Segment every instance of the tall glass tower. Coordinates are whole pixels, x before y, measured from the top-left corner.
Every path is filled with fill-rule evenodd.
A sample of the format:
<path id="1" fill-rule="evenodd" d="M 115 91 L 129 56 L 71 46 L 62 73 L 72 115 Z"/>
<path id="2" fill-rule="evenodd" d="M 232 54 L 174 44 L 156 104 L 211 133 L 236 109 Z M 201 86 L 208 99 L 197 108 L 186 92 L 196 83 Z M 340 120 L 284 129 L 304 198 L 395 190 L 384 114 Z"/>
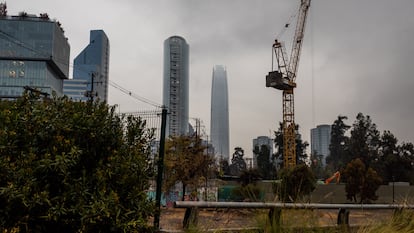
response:
<path id="1" fill-rule="evenodd" d="M 64 35 L 64 32 L 60 25 L 57 21 L 49 19 L 48 14 L 42 14 L 38 16 L 25 13 L 21 13 L 17 16 L 7 16 L 4 11 L 0 18 L 0 98 L 12 99 L 21 96 L 25 89 L 36 89 L 46 94 L 56 93 L 58 95 L 63 95 L 63 80 L 68 78 L 70 47 L 67 39 Z"/>
<path id="2" fill-rule="evenodd" d="M 164 60 L 163 83 L 163 105 L 168 108 L 169 112 L 167 116 L 167 124 L 166 135 L 184 135 L 188 133 L 189 129 L 189 46 L 185 40 L 185 39 L 179 36 L 172 36 L 164 41 Z"/>
<path id="3" fill-rule="evenodd" d="M 107 102 L 108 98 L 109 64 L 110 47 L 108 38 L 103 30 L 90 30 L 90 41 L 86 48 L 74 59 L 73 80 L 64 80 L 64 94 L 75 100 L 81 100 L 83 101 L 97 98 L 101 101 Z"/>
<path id="4" fill-rule="evenodd" d="M 311 153 L 316 153 L 323 156 L 322 161 L 322 165 L 325 166 L 326 164 L 326 157 L 330 154 L 329 147 L 331 139 L 331 125 L 319 125 L 315 128 L 311 129 Z"/>
<path id="5" fill-rule="evenodd" d="M 224 66 L 216 65 L 213 69 L 212 83 L 211 96 L 211 132 L 210 132 L 212 144 L 213 144 L 217 158 L 229 161 L 229 121 L 228 98 L 227 71 Z"/>

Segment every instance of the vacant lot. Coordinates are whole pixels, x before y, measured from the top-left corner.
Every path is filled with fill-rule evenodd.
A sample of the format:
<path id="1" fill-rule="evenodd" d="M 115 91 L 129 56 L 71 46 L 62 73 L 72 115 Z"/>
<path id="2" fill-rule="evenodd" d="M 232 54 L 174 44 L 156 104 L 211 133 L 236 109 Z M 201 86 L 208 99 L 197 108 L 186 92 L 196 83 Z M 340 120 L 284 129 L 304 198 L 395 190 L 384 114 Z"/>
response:
<path id="1" fill-rule="evenodd" d="M 263 226 L 267 220 L 267 212 L 265 211 L 239 209 L 235 210 L 199 210 L 198 227 L 203 230 L 237 228 L 246 228 Z M 337 222 L 337 211 L 333 210 L 285 210 L 282 215 L 282 222 L 285 226 L 300 227 L 312 227 L 335 226 Z M 393 210 L 381 211 L 368 211 L 354 210 L 350 212 L 349 220 L 350 226 L 363 226 L 369 224 L 381 222 L 388 220 L 392 217 Z M 162 210 L 160 226 L 162 230 L 181 230 L 185 211 L 185 209 L 179 209 L 169 208 Z"/>

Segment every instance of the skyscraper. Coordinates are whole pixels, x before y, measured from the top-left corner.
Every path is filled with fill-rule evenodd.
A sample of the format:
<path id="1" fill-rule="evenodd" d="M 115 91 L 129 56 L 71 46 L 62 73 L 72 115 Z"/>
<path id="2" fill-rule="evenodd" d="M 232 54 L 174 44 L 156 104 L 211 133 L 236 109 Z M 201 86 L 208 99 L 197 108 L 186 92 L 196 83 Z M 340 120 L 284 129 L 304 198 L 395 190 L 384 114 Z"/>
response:
<path id="1" fill-rule="evenodd" d="M 90 41 L 86 48 L 74 59 L 73 80 L 64 80 L 64 94 L 75 100 L 83 100 L 83 101 L 94 98 L 98 98 L 102 101 L 107 102 L 108 98 L 108 89 L 109 59 L 110 49 L 108 37 L 103 30 L 90 30 Z"/>
<path id="2" fill-rule="evenodd" d="M 21 96 L 25 88 L 36 89 L 46 94 L 56 93 L 58 96 L 63 94 L 63 80 L 68 78 L 70 47 L 59 22 L 50 19 L 46 13 L 39 16 L 28 14 L 23 12 L 16 16 L 6 16 L 5 4 L 0 6 L 2 7 L 0 18 L 0 98 L 12 99 Z"/>
<path id="3" fill-rule="evenodd" d="M 167 117 L 167 135 L 184 135 L 188 133 L 189 127 L 189 46 L 185 40 L 185 39 L 179 36 L 172 36 L 164 41 L 164 54 L 163 87 L 163 105 L 169 109 L 169 113 Z"/>
<path id="4" fill-rule="evenodd" d="M 216 65 L 213 69 L 212 83 L 211 96 L 211 132 L 210 132 L 212 144 L 213 144 L 217 158 L 229 161 L 229 119 L 228 96 L 227 72 L 224 66 Z"/>
<path id="5" fill-rule="evenodd" d="M 322 155 L 322 165 L 325 166 L 326 164 L 326 158 L 329 154 L 329 148 L 331 137 L 331 126 L 329 125 L 319 125 L 315 128 L 311 129 L 311 153 L 317 153 L 318 155 Z"/>

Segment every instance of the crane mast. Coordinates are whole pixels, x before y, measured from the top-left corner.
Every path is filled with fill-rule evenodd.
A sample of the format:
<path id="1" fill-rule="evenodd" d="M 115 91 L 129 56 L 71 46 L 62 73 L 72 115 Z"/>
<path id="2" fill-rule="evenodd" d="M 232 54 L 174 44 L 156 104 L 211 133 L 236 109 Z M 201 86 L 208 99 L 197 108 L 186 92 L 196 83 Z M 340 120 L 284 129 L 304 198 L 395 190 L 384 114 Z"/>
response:
<path id="1" fill-rule="evenodd" d="M 287 62 L 287 56 L 284 44 L 276 39 L 272 47 L 273 48 L 278 66 L 276 71 L 271 71 L 266 77 L 266 87 L 272 87 L 283 91 L 282 99 L 283 103 L 283 122 L 282 126 L 283 140 L 283 155 L 284 167 L 289 168 L 296 166 L 296 126 L 294 120 L 294 88 L 297 86 L 295 82 L 298 68 L 301 49 L 303 41 L 307 15 L 311 0 L 301 0 L 292 48 L 289 60 Z"/>

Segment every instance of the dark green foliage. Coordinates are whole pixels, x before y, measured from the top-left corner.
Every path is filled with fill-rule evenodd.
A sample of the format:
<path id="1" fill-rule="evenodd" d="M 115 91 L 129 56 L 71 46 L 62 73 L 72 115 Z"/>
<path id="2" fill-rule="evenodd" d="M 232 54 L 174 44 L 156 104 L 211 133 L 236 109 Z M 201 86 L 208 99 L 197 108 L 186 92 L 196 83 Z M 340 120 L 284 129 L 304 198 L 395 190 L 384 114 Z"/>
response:
<path id="1" fill-rule="evenodd" d="M 219 170 L 217 176 L 220 177 L 224 175 L 228 176 L 229 174 L 230 176 L 230 171 L 229 162 L 227 160 L 221 159 L 219 161 Z"/>
<path id="2" fill-rule="evenodd" d="M 346 116 L 338 116 L 337 121 L 336 119 L 331 127 L 331 141 L 329 147 L 330 154 L 326 159 L 326 163 L 331 170 L 331 173 L 339 170 L 344 167 L 347 163 L 347 151 L 349 143 L 349 138 L 345 134 L 350 127 L 350 126 L 344 123 L 344 120 L 348 120 Z"/>
<path id="3" fill-rule="evenodd" d="M 359 203 L 369 203 L 370 201 L 374 201 L 378 199 L 376 192 L 382 182 L 376 171 L 372 168 L 368 167 L 359 159 L 355 159 L 348 164 L 343 172 L 343 175 L 346 180 L 346 184 L 345 188 L 347 197 L 350 201 L 358 202 L 357 197 L 359 195 Z"/>
<path id="4" fill-rule="evenodd" d="M 235 176 L 239 176 L 247 169 L 247 165 L 244 159 L 243 158 L 244 154 L 244 150 L 240 147 L 236 147 L 232 157 L 230 166 L 229 167 L 229 171 L 230 175 Z"/>
<path id="5" fill-rule="evenodd" d="M 239 183 L 242 184 L 234 189 L 233 188 L 231 199 L 237 201 L 260 201 L 262 198 L 262 193 L 260 189 L 257 185 L 257 181 L 261 180 L 261 176 L 260 172 L 256 169 L 248 169 L 246 170 L 245 170 L 241 173 L 239 179 Z"/>
<path id="6" fill-rule="evenodd" d="M 102 103 L 92 103 L 72 102 L 65 98 L 48 99 L 41 101 L 35 96 L 26 95 L 14 102 L 0 100 L 0 230 L 17 229 L 21 232 L 135 232 L 149 230 L 147 220 L 153 213 L 153 203 L 148 200 L 145 190 L 149 188 L 148 178 L 152 171 L 149 161 L 150 147 L 153 133 L 144 129 L 145 124 L 142 120 L 131 117 L 124 119 L 116 114 L 114 108 Z"/>
<path id="7" fill-rule="evenodd" d="M 322 160 L 323 156 L 316 153 L 316 151 L 311 154 L 310 161 L 311 161 L 310 168 L 312 172 L 315 176 L 318 179 L 322 179 L 326 177 L 327 175 L 326 171 L 323 166 Z"/>
<path id="8" fill-rule="evenodd" d="M 262 201 L 262 193 L 259 187 L 253 184 L 249 184 L 244 186 L 239 186 L 233 189 L 230 197 L 232 201 Z"/>
<path id="9" fill-rule="evenodd" d="M 412 184 L 414 184 L 414 145 L 411 143 L 402 143 L 402 144 L 398 146 L 397 151 L 398 149 L 398 155 L 404 162 L 405 160 L 404 170 L 405 172 L 404 177 L 408 177 L 408 181 Z"/>
<path id="10" fill-rule="evenodd" d="M 261 145 L 260 147 L 256 146 L 253 151 L 253 152 L 257 157 L 257 161 L 258 171 L 259 171 L 262 178 L 270 180 L 271 179 L 275 179 L 276 173 L 276 167 L 274 162 L 273 161 L 273 155 L 270 154 L 270 148 L 266 145 Z"/>
<path id="11" fill-rule="evenodd" d="M 385 183 L 396 181 L 402 181 L 409 182 L 412 174 L 413 169 L 414 153 L 413 147 L 411 143 L 404 143 L 401 145 L 397 145 L 398 139 L 389 131 L 384 131 L 381 137 L 381 141 L 379 151 L 379 159 L 373 164 L 381 173 Z"/>
<path id="12" fill-rule="evenodd" d="M 358 158 L 363 162 L 365 166 L 370 167 L 378 172 L 378 175 L 383 178 L 384 183 L 395 181 L 399 181 L 414 182 L 414 148 L 412 143 L 406 143 L 398 144 L 398 139 L 389 131 L 384 131 L 382 135 L 379 132 L 369 116 L 364 116 L 361 112 L 357 116 L 352 128 L 347 125 L 342 121 L 348 118 L 344 116 L 339 116 L 332 126 L 330 150 L 330 154 L 327 158 L 327 170 L 331 173 L 344 169 L 346 165 L 352 160 Z M 351 128 L 351 136 L 349 138 L 344 134 Z"/>
<path id="13" fill-rule="evenodd" d="M 316 185 L 316 179 L 309 167 L 304 164 L 301 164 L 293 168 L 289 169 L 284 168 L 280 171 L 279 175 L 280 183 L 277 187 L 276 191 L 278 195 L 280 200 L 284 202 L 293 202 L 298 201 L 302 199 L 307 195 L 308 195 L 315 189 Z"/>
<path id="14" fill-rule="evenodd" d="M 260 173 L 257 169 L 247 169 L 242 172 L 239 178 L 239 180 L 242 186 L 246 186 L 250 184 L 254 184 L 255 185 L 257 181 L 261 180 L 262 178 L 261 174 Z"/>
<path id="15" fill-rule="evenodd" d="M 372 122 L 370 116 L 365 116 L 359 112 L 353 125 L 349 144 L 349 153 L 350 157 L 344 161 L 347 163 L 356 158 L 360 158 L 363 163 L 367 166 L 371 166 L 369 165 L 378 158 L 378 150 L 380 143 L 380 134 L 377 129 L 376 124 Z"/>

